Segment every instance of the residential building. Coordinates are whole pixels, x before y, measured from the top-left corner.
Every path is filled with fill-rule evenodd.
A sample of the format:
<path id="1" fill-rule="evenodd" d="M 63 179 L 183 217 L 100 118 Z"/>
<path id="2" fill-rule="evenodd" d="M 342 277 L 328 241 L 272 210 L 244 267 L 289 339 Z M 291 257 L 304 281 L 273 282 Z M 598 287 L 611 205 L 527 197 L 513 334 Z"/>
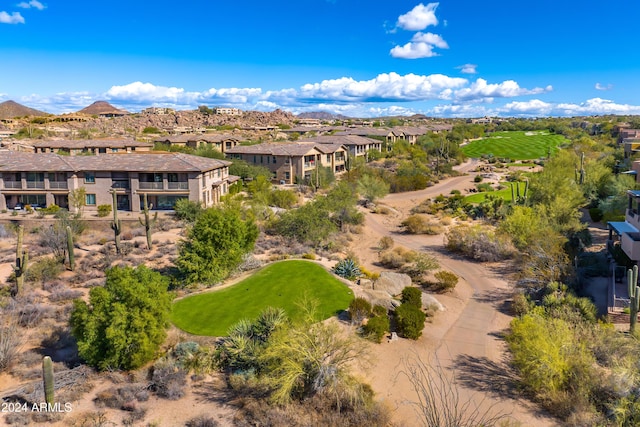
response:
<path id="1" fill-rule="evenodd" d="M 18 203 L 43 206 L 56 205 L 73 210 L 70 202 L 70 193 L 83 187 L 87 195 L 85 211 L 95 211 L 99 205 L 112 204 L 112 191 L 116 192 L 118 209 L 139 212 L 145 194 L 155 210 L 172 209 L 178 199 L 185 198 L 209 207 L 219 202 L 220 197 L 228 193 L 230 184 L 239 178 L 228 174 L 230 162 L 178 153 L 136 153 L 102 156 L 66 156 L 50 153 L 28 153 L 13 151 L 1 151 L 0 156 L 0 209 L 13 209 Z"/>
<path id="2" fill-rule="evenodd" d="M 298 142 L 313 142 L 319 144 L 337 144 L 345 146 L 348 150 L 350 155 L 357 157 L 365 157 L 368 152 L 372 150 L 382 151 L 383 142 L 376 139 L 355 135 L 342 135 L 337 134 L 333 135 L 323 135 L 302 140 Z"/>
<path id="3" fill-rule="evenodd" d="M 240 138 L 234 136 L 222 134 L 182 134 L 184 135 L 168 136 L 164 136 L 153 139 L 156 142 L 176 146 L 188 147 L 196 149 L 204 145 L 210 144 L 212 148 L 224 153 L 229 149 L 236 146 L 241 142 Z"/>
<path id="4" fill-rule="evenodd" d="M 348 153 L 348 149 L 340 144 L 327 143 L 323 144 L 311 142 L 298 142 L 294 143 L 267 143 L 245 146 L 238 146 L 226 151 L 226 156 L 232 159 L 239 159 L 253 165 L 267 167 L 273 174 L 273 179 L 280 183 L 291 184 L 296 183 L 296 179 L 310 179 L 313 172 L 317 167 L 330 167 L 333 172 L 338 174 L 344 171 Z"/>
<path id="5" fill-rule="evenodd" d="M 120 153 L 126 153 L 146 151 L 151 151 L 153 144 L 127 139 L 99 139 L 95 140 L 60 140 L 38 141 L 32 144 L 36 153 L 52 153 L 65 154 L 73 156 L 78 155 L 90 155 Z"/>
<path id="6" fill-rule="evenodd" d="M 143 110 L 142 109 L 142 113 L 146 114 L 159 115 L 175 114 L 175 109 L 166 107 L 150 107 Z"/>
<path id="7" fill-rule="evenodd" d="M 221 107 L 217 107 L 213 109 L 214 114 L 225 115 L 242 115 L 242 111 L 240 109 L 236 108 Z"/>

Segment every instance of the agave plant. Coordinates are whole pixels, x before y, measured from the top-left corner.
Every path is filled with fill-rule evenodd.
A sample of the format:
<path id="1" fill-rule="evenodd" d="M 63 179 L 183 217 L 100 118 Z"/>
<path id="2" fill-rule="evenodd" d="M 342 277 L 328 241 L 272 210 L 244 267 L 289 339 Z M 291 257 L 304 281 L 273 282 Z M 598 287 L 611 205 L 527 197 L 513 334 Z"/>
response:
<path id="1" fill-rule="evenodd" d="M 362 275 L 358 266 L 355 261 L 351 258 L 346 259 L 342 260 L 333 268 L 333 272 L 337 275 L 341 277 L 345 278 L 349 280 L 353 280 Z"/>

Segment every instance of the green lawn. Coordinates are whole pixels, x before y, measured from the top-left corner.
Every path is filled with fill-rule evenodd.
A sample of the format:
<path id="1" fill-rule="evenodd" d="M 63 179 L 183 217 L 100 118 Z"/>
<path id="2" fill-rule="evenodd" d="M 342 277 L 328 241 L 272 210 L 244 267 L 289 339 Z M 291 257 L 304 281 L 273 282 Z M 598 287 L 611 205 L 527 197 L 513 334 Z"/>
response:
<path id="1" fill-rule="evenodd" d="M 511 203 L 511 183 L 501 183 L 507 187 L 503 189 L 495 191 L 487 192 L 481 192 L 473 194 L 466 196 L 464 200 L 469 203 L 476 204 L 483 202 L 488 194 L 498 195 L 506 201 Z M 521 197 L 524 194 L 525 184 L 524 182 L 519 182 L 518 184 L 520 188 L 520 193 Z M 517 191 L 514 185 L 514 194 Z"/>
<path id="2" fill-rule="evenodd" d="M 300 309 L 296 304 L 305 296 L 315 299 L 319 302 L 318 312 L 323 319 L 330 317 L 347 308 L 350 302 L 354 298 L 353 293 L 348 287 L 320 265 L 307 261 L 294 260 L 275 263 L 264 268 L 245 280 L 225 289 L 195 295 L 177 301 L 172 305 L 171 319 L 178 328 L 196 335 L 225 336 L 229 327 L 243 318 L 254 319 L 266 306 L 282 307 L 290 317 L 295 318 L 300 315 Z"/>
<path id="3" fill-rule="evenodd" d="M 498 132 L 492 133 L 490 137 L 474 141 L 462 147 L 461 150 L 469 157 L 480 158 L 482 155 L 491 154 L 495 157 L 505 158 L 509 158 L 513 160 L 521 160 L 536 159 L 547 156 L 550 149 L 552 154 L 557 151 L 559 145 L 563 144 L 567 140 L 561 135 L 555 135 L 545 131 L 511 131 L 509 132 Z"/>

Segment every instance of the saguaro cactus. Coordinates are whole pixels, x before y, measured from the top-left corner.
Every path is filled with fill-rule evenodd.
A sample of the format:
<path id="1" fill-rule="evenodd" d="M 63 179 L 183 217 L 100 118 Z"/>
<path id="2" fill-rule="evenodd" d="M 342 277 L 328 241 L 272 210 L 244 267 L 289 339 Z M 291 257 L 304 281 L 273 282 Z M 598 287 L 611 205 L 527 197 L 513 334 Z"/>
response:
<path id="1" fill-rule="evenodd" d="M 16 260 L 16 264 L 13 268 L 15 273 L 16 281 L 16 294 L 21 294 L 23 289 L 24 281 L 24 277 L 27 269 L 28 263 L 28 253 L 25 249 L 23 252 L 23 240 L 24 228 L 23 224 L 18 226 L 17 235 Z"/>
<path id="2" fill-rule="evenodd" d="M 43 382 L 45 398 L 45 402 L 49 405 L 54 405 L 54 394 L 55 390 L 54 381 L 53 364 L 51 359 L 49 356 L 45 356 L 42 363 L 43 373 Z"/>
<path id="3" fill-rule="evenodd" d="M 139 218 L 139 223 L 145 227 L 147 244 L 147 247 L 150 251 L 152 247 L 152 236 L 151 229 L 155 224 L 157 220 L 158 213 L 156 211 L 152 219 L 151 219 L 149 215 L 149 210 L 153 208 L 153 204 L 148 205 L 148 198 L 146 192 L 143 197 L 144 207 L 143 205 L 144 220 L 141 218 Z"/>
<path id="4" fill-rule="evenodd" d="M 627 278 L 628 280 L 628 290 L 630 301 L 630 333 L 634 333 L 637 322 L 638 314 L 640 310 L 640 288 L 638 285 L 638 266 L 634 264 L 633 269 L 628 270 Z"/>
<path id="5" fill-rule="evenodd" d="M 111 227 L 114 231 L 114 236 L 116 251 L 117 254 L 120 254 L 121 250 L 120 241 L 120 235 L 122 231 L 122 227 L 121 222 L 118 218 L 117 207 L 117 195 L 115 191 L 112 191 L 112 195 L 113 199 L 112 201 L 113 205 L 113 213 L 114 219 L 111 224 Z"/>
<path id="6" fill-rule="evenodd" d="M 67 226 L 66 229 L 67 243 L 67 247 L 70 269 L 72 271 L 74 271 L 75 265 L 75 256 L 74 249 L 73 236 L 72 231 L 70 226 Z"/>

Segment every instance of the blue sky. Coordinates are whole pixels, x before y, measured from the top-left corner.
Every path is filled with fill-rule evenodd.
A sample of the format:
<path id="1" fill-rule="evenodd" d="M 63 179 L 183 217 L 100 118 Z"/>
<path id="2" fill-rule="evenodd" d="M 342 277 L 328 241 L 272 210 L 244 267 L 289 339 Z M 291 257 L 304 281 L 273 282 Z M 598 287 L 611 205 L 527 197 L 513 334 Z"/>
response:
<path id="1" fill-rule="evenodd" d="M 356 117 L 420 114 L 439 117 L 522 116 L 526 117 L 619 114 L 640 114 L 640 35 L 632 21 L 640 15 L 640 2 L 634 0 L 593 1 L 539 0 L 534 2 L 450 0 L 435 2 L 372 0 L 223 1 L 185 0 L 180 2 L 24 0 L 0 2 L 0 102 L 10 100 L 54 114 L 76 111 L 100 99 L 133 112 L 155 105 L 194 110 L 199 105 L 236 107 L 245 110 L 269 111 L 279 108 L 296 114 L 311 111 L 324 111 Z"/>

